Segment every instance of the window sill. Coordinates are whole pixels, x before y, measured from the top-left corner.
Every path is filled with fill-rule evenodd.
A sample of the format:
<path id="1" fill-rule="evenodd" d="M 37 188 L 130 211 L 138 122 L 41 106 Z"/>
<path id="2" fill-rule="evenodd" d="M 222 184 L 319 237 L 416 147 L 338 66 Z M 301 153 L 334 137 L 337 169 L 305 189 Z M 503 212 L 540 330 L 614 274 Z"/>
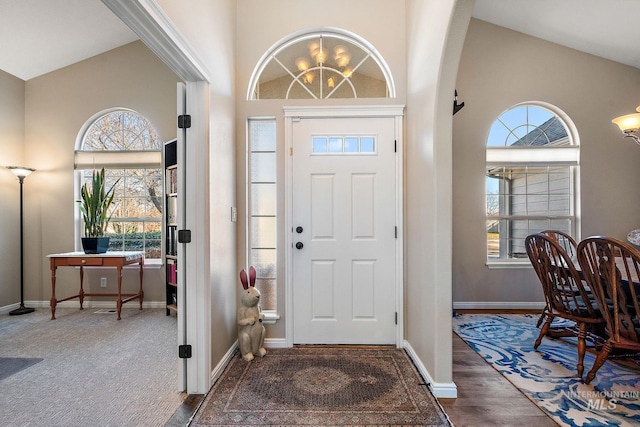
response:
<path id="1" fill-rule="evenodd" d="M 280 319 L 280 317 L 275 310 L 264 310 L 266 311 L 262 311 L 262 312 L 265 316 L 263 323 L 267 325 L 274 324 Z"/>
<path id="2" fill-rule="evenodd" d="M 488 269 L 529 269 L 533 268 L 529 260 L 525 260 L 510 261 L 506 260 L 494 261 L 487 261 L 486 265 Z"/>

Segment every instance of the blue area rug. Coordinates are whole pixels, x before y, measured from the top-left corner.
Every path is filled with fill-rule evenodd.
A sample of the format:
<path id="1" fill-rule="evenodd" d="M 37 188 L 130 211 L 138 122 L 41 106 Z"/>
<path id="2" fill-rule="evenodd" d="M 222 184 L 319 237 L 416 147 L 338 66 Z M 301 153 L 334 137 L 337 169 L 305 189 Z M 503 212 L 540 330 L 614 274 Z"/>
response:
<path id="1" fill-rule="evenodd" d="M 574 340 L 569 339 L 552 339 L 545 337 L 537 350 L 532 349 L 539 332 L 536 326 L 538 315 L 495 315 L 464 314 L 453 317 L 453 330 L 500 373 L 559 424 L 565 426 L 640 426 L 640 368 L 607 360 L 590 385 L 585 385 L 576 374 L 577 350 Z M 595 359 L 594 353 L 588 351 L 585 357 L 585 376 L 592 366 Z"/>

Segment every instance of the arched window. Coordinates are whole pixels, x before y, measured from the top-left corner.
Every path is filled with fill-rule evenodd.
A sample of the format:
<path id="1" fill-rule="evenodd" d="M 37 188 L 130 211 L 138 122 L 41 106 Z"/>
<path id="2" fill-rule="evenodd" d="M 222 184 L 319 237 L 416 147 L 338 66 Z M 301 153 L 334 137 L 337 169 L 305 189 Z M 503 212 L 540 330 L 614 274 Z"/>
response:
<path id="1" fill-rule="evenodd" d="M 117 180 L 111 220 L 107 233 L 110 238 L 109 250 L 144 250 L 146 259 L 161 259 L 162 186 L 161 155 L 161 142 L 155 129 L 146 118 L 134 111 L 123 109 L 115 109 L 99 113 L 86 123 L 79 135 L 75 157 L 75 168 L 79 173 L 80 185 L 91 179 L 92 170 L 104 167 L 108 187 Z M 78 236 L 81 226 L 82 217 L 78 215 Z"/>
<path id="2" fill-rule="evenodd" d="M 364 40 L 343 30 L 327 29 L 294 35 L 279 42 L 262 57 L 255 70 L 249 86 L 248 99 L 317 99 L 340 98 L 395 98 L 395 88 L 388 68 L 375 49 Z"/>
<path id="3" fill-rule="evenodd" d="M 578 231 L 577 222 L 578 199 L 577 191 L 579 148 L 577 132 L 568 118 L 549 105 L 540 103 L 528 103 L 518 105 L 501 114 L 493 124 L 487 140 L 486 163 L 486 218 L 488 262 L 509 260 L 514 261 L 528 259 L 523 241 L 527 235 L 549 229 L 561 230 L 575 237 Z"/>

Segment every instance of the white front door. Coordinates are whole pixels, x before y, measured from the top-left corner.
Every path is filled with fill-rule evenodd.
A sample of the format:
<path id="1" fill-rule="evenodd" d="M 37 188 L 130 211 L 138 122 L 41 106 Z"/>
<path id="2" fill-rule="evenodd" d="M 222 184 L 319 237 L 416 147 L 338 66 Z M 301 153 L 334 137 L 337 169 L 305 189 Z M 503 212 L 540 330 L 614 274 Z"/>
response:
<path id="1" fill-rule="evenodd" d="M 395 119 L 391 117 L 373 118 L 305 118 L 292 122 L 292 245 L 293 344 L 396 344 L 396 283 L 397 231 L 396 210 L 397 206 L 396 181 Z"/>

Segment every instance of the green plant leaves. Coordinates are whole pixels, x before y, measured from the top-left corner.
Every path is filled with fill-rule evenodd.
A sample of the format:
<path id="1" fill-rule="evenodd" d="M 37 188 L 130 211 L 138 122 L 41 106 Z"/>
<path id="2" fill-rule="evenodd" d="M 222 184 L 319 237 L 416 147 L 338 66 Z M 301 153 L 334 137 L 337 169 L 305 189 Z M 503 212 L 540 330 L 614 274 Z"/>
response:
<path id="1" fill-rule="evenodd" d="M 114 199 L 114 189 L 119 180 L 116 180 L 109 189 L 105 189 L 105 169 L 103 168 L 99 171 L 93 171 L 91 182 L 83 185 L 81 189 L 81 200 L 78 200 L 83 217 L 85 233 L 85 237 L 102 237 L 106 233 L 106 229 L 110 221 L 111 217 L 106 215 Z"/>

